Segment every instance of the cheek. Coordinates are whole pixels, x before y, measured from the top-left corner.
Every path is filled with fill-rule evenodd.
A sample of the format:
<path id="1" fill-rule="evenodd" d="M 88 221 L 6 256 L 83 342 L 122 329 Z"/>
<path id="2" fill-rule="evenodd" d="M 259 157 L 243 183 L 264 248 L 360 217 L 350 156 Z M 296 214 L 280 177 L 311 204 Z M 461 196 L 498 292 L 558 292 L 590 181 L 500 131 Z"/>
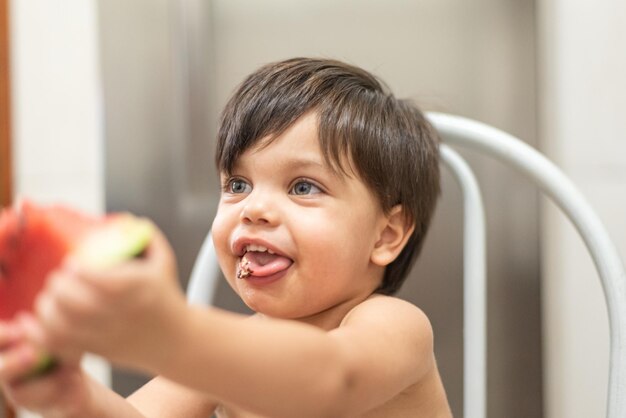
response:
<path id="1" fill-rule="evenodd" d="M 301 256 L 306 259 L 307 263 L 321 275 L 356 274 L 363 272 L 369 263 L 369 257 L 373 241 L 374 228 L 369 219 L 357 216 L 342 216 L 336 213 L 334 217 L 323 219 L 317 219 L 310 217 L 298 223 L 299 234 L 298 246 Z M 311 259 L 306 255 L 315 255 Z"/>
<path id="2" fill-rule="evenodd" d="M 228 236 L 226 224 L 222 211 L 218 210 L 213 222 L 211 229 L 211 233 L 213 241 L 216 251 L 218 251 L 220 247 L 224 246 L 224 244 L 227 240 Z"/>
<path id="3" fill-rule="evenodd" d="M 230 269 L 235 268 L 229 264 L 232 264 L 231 259 L 233 256 L 230 249 L 230 237 L 233 227 L 231 218 L 225 210 L 218 209 L 218 211 L 212 225 L 211 232 L 213 242 L 215 250 L 220 266 L 224 272 L 224 273 L 228 275 Z"/>

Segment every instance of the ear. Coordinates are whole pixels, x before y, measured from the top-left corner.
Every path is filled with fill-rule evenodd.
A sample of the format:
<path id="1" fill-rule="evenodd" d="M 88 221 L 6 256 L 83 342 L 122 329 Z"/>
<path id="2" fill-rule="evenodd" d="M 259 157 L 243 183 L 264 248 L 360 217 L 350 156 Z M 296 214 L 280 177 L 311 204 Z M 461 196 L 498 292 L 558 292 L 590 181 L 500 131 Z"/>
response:
<path id="1" fill-rule="evenodd" d="M 373 263 L 380 266 L 386 266 L 395 260 L 402 250 L 413 232 L 415 227 L 414 223 L 408 221 L 405 215 L 404 209 L 402 205 L 396 205 L 391 210 L 389 214 L 384 217 L 382 223 L 378 241 L 376 242 L 370 258 Z"/>

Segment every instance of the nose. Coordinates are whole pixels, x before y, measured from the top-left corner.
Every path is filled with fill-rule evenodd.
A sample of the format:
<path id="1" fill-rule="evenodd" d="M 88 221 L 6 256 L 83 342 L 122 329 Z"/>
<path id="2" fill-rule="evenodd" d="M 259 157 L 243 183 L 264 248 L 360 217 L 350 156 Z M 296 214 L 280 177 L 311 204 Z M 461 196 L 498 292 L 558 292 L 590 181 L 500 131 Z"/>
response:
<path id="1" fill-rule="evenodd" d="M 245 203 L 240 215 L 241 221 L 245 224 L 273 225 L 277 222 L 278 218 L 276 203 L 272 201 L 271 196 L 265 196 L 257 192 L 258 193 L 253 192 L 246 198 Z"/>

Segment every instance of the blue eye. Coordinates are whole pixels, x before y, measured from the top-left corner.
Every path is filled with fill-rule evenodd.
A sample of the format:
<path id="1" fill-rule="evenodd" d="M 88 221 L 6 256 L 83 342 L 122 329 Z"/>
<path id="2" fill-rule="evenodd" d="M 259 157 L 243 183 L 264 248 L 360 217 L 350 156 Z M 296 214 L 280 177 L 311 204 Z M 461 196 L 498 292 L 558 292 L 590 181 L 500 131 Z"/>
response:
<path id="1" fill-rule="evenodd" d="M 231 193 L 236 194 L 248 193 L 250 192 L 252 188 L 251 187 L 248 183 L 243 180 L 239 179 L 231 179 L 227 184 L 227 191 Z"/>
<path id="2" fill-rule="evenodd" d="M 300 195 L 307 195 L 321 193 L 321 190 L 315 185 L 308 181 L 302 180 L 294 184 L 289 194 Z"/>

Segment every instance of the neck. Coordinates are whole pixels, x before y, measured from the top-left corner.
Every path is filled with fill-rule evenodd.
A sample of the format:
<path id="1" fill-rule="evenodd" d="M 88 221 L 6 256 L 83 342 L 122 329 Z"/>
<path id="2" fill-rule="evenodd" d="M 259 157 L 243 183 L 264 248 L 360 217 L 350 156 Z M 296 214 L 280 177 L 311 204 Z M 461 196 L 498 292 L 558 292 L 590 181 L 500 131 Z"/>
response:
<path id="1" fill-rule="evenodd" d="M 352 309 L 371 297 L 375 296 L 374 292 L 369 292 L 357 298 L 352 298 L 344 302 L 317 313 L 313 315 L 301 318 L 294 318 L 296 321 L 314 326 L 321 329 L 328 331 L 339 327 Z"/>

